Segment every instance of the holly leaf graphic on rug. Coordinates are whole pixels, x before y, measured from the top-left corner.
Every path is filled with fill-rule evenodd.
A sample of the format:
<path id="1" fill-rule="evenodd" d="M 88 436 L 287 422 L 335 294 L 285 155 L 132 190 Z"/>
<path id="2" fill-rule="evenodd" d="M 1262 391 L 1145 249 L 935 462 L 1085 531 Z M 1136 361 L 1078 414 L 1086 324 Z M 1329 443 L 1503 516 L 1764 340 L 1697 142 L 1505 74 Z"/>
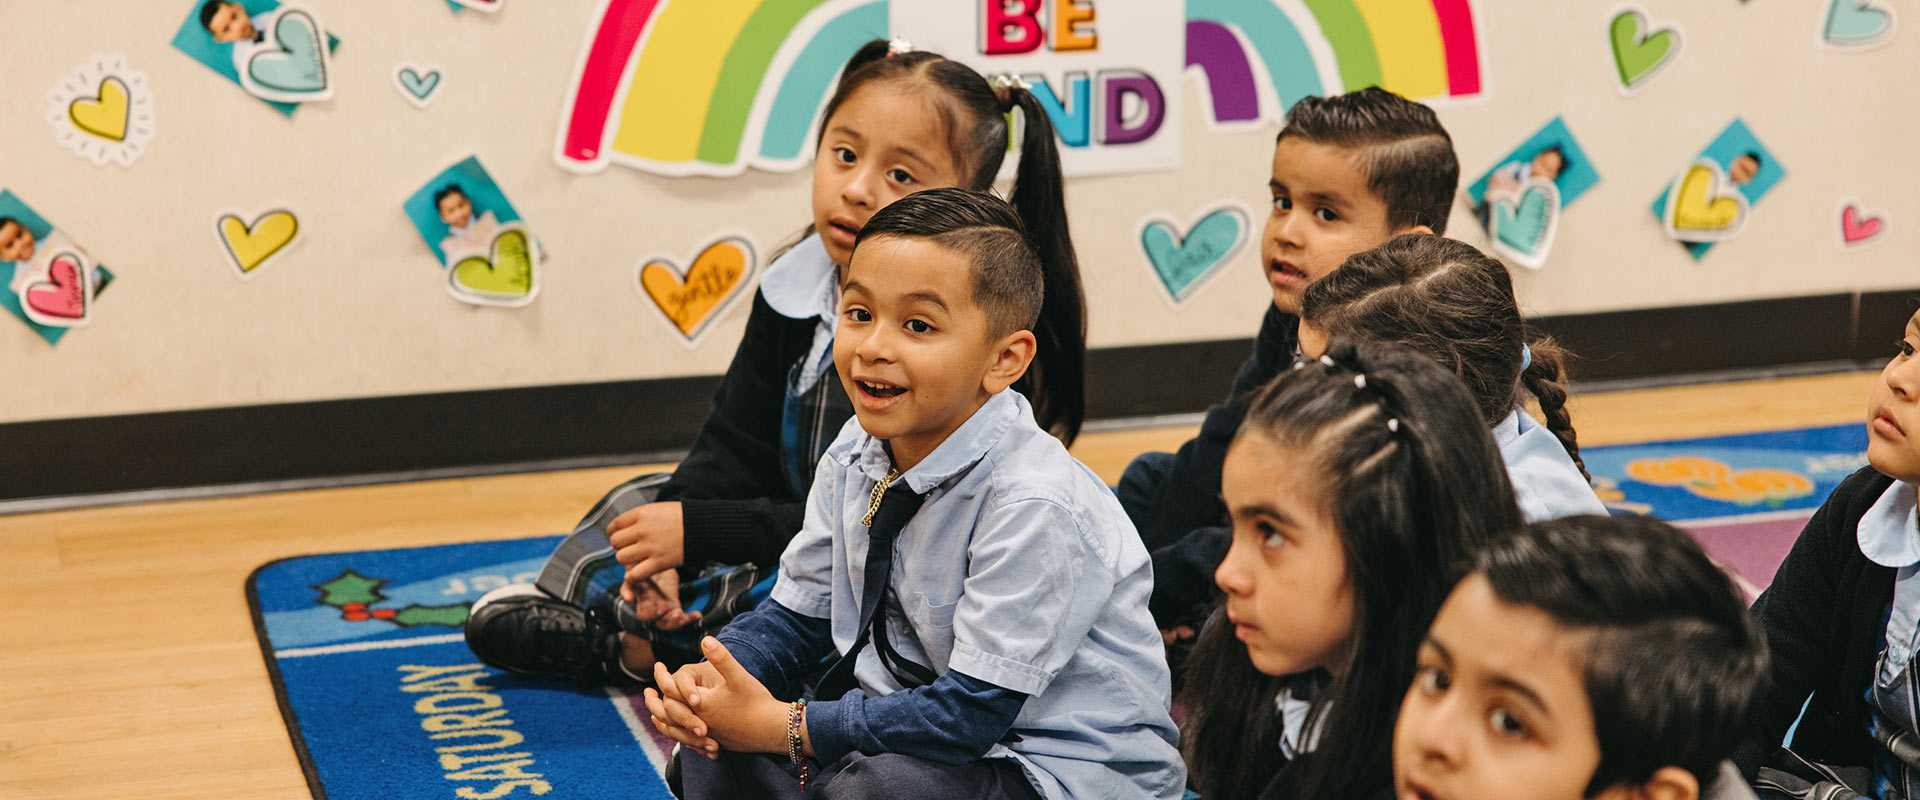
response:
<path id="1" fill-rule="evenodd" d="M 340 608 L 342 619 L 354 622 L 383 620 L 404 628 L 429 625 L 457 628 L 463 626 L 468 613 L 468 605 L 428 606 L 412 604 L 399 608 L 370 608 L 374 604 L 386 599 L 380 589 L 390 581 L 361 575 L 349 568 L 333 579 L 310 587 L 321 593 L 318 604 Z"/>
<path id="2" fill-rule="evenodd" d="M 380 592 L 380 588 L 386 584 L 388 580 L 369 578 L 359 574 L 348 568 L 335 578 L 312 587 L 323 594 L 318 604 L 342 607 L 352 604 L 370 605 L 384 599 L 384 595 Z"/>

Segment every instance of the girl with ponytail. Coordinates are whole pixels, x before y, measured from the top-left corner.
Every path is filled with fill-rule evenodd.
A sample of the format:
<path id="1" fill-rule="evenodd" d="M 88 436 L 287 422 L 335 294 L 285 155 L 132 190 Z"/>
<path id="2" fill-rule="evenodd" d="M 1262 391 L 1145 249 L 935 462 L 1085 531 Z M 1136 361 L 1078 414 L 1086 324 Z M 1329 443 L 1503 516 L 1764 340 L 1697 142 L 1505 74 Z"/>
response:
<path id="1" fill-rule="evenodd" d="M 1304 352 L 1315 355 L 1327 337 L 1405 343 L 1454 371 L 1468 387 L 1499 446 L 1523 514 L 1529 522 L 1581 514 L 1606 514 L 1581 460 L 1567 402 L 1565 361 L 1568 354 L 1549 337 L 1532 331 L 1518 310 L 1509 274 L 1500 262 L 1461 242 L 1436 236 L 1402 236 L 1350 257 L 1340 269 L 1307 287 L 1302 300 L 1301 346 Z M 1541 427 L 1522 407 L 1523 392 L 1537 401 L 1546 424 Z"/>
<path id="2" fill-rule="evenodd" d="M 1068 230 L 1055 132 L 1039 100 L 1014 81 L 990 81 L 963 63 L 877 39 L 861 47 L 847 63 L 820 119 L 812 176 L 811 223 L 802 240 L 778 254 L 761 279 L 743 338 L 714 398 L 714 407 L 686 457 L 670 476 L 644 475 L 612 490 L 557 549 L 535 585 L 517 584 L 485 595 L 472 607 L 466 627 L 468 645 L 482 661 L 518 674 L 590 684 L 641 683 L 657 661 L 672 667 L 700 658 L 699 640 L 768 597 L 780 556 L 800 528 L 817 461 L 853 413 L 832 361 L 840 280 L 861 229 L 880 209 L 914 192 L 947 186 L 989 191 L 1007 155 L 1009 112 L 1017 109 L 1025 124 L 1011 199 L 1044 266 L 1044 301 L 1034 332 L 1039 355 L 1014 388 L 1028 398 L 1040 427 L 1070 445 L 1084 420 L 1085 309 L 1078 268 Z"/>

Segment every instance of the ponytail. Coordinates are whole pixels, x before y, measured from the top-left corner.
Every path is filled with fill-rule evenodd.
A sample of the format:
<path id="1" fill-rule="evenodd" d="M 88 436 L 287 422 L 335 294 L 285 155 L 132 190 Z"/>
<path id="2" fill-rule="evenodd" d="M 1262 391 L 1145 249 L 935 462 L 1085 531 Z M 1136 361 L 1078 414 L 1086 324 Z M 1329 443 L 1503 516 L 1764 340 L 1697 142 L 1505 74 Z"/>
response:
<path id="1" fill-rule="evenodd" d="M 1010 110 L 1018 107 L 1023 120 L 1019 160 L 1010 200 L 1021 217 L 1044 267 L 1044 302 L 1034 331 L 1039 349 L 1028 374 L 1032 390 L 1028 394 L 1041 425 L 1070 445 L 1079 432 L 1085 413 L 1086 314 L 1084 293 L 1064 205 L 1063 181 L 1055 132 L 1044 106 L 1032 92 L 1018 86 L 1010 86 L 1002 103 Z"/>
<path id="2" fill-rule="evenodd" d="M 1548 429 L 1557 439 L 1590 484 L 1592 479 L 1580 455 L 1576 435 L 1567 406 L 1568 393 L 1564 385 L 1567 379 L 1565 362 L 1570 354 L 1549 336 L 1542 335 L 1529 343 L 1532 362 L 1520 374 L 1520 384 L 1538 401 Z"/>

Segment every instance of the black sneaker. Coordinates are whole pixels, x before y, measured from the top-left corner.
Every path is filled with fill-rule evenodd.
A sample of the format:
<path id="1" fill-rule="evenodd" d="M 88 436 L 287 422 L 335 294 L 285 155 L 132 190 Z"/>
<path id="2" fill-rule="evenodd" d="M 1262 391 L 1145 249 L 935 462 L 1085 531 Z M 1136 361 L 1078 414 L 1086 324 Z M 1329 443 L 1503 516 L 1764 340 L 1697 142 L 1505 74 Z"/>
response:
<path id="1" fill-rule="evenodd" d="M 643 683 L 621 668 L 619 629 L 604 611 L 588 611 L 555 598 L 529 584 L 514 584 L 488 592 L 472 604 L 464 629 L 468 647 L 484 663 L 523 676 L 602 686 L 633 686 Z"/>

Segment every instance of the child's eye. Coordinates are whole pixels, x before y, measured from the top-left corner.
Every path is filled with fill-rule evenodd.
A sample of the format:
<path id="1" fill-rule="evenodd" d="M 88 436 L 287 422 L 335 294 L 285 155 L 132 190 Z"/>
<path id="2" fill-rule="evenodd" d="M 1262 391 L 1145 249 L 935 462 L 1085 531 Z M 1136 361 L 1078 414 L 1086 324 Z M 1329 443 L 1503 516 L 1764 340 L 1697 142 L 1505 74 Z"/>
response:
<path id="1" fill-rule="evenodd" d="M 848 320 L 856 322 L 867 322 L 871 320 L 870 312 L 863 308 L 854 307 L 856 308 L 850 308 L 845 312 L 845 316 Z"/>
<path id="2" fill-rule="evenodd" d="M 1497 734 L 1509 738 L 1525 738 L 1529 733 L 1529 728 L 1514 715 L 1504 709 L 1496 709 L 1490 714 L 1489 721 Z"/>
<path id="3" fill-rule="evenodd" d="M 1292 206 L 1292 202 L 1290 198 L 1284 196 L 1280 196 L 1273 199 L 1275 210 L 1284 211 L 1291 210 Z"/>
<path id="4" fill-rule="evenodd" d="M 850 164 L 855 162 L 855 155 L 849 148 L 839 147 L 833 150 L 836 159 L 843 163 Z"/>
<path id="5" fill-rule="evenodd" d="M 912 183 L 914 179 L 912 175 L 901 169 L 896 168 L 889 172 L 889 177 L 893 180 L 900 183 Z"/>
<path id="6" fill-rule="evenodd" d="M 913 319 L 915 320 L 909 320 L 906 324 L 907 329 L 913 332 L 922 334 L 931 332 L 934 330 L 932 326 L 923 320 Z"/>
<path id="7" fill-rule="evenodd" d="M 1325 222 L 1333 222 L 1339 219 L 1339 215 L 1329 209 L 1322 208 L 1314 211 L 1315 217 Z"/>
<path id="8" fill-rule="evenodd" d="M 1267 523 L 1260 523 L 1257 527 L 1257 532 L 1261 536 L 1264 547 L 1274 548 L 1284 544 L 1285 538 L 1275 527 Z"/>
<path id="9" fill-rule="evenodd" d="M 1896 346 L 1899 356 L 1904 357 L 1912 357 L 1916 351 L 1914 345 L 1904 339 L 1896 341 Z"/>
<path id="10" fill-rule="evenodd" d="M 1450 686 L 1450 677 L 1440 668 L 1430 667 L 1420 667 L 1416 673 L 1415 681 L 1420 690 L 1429 694 L 1439 694 L 1445 692 Z"/>

